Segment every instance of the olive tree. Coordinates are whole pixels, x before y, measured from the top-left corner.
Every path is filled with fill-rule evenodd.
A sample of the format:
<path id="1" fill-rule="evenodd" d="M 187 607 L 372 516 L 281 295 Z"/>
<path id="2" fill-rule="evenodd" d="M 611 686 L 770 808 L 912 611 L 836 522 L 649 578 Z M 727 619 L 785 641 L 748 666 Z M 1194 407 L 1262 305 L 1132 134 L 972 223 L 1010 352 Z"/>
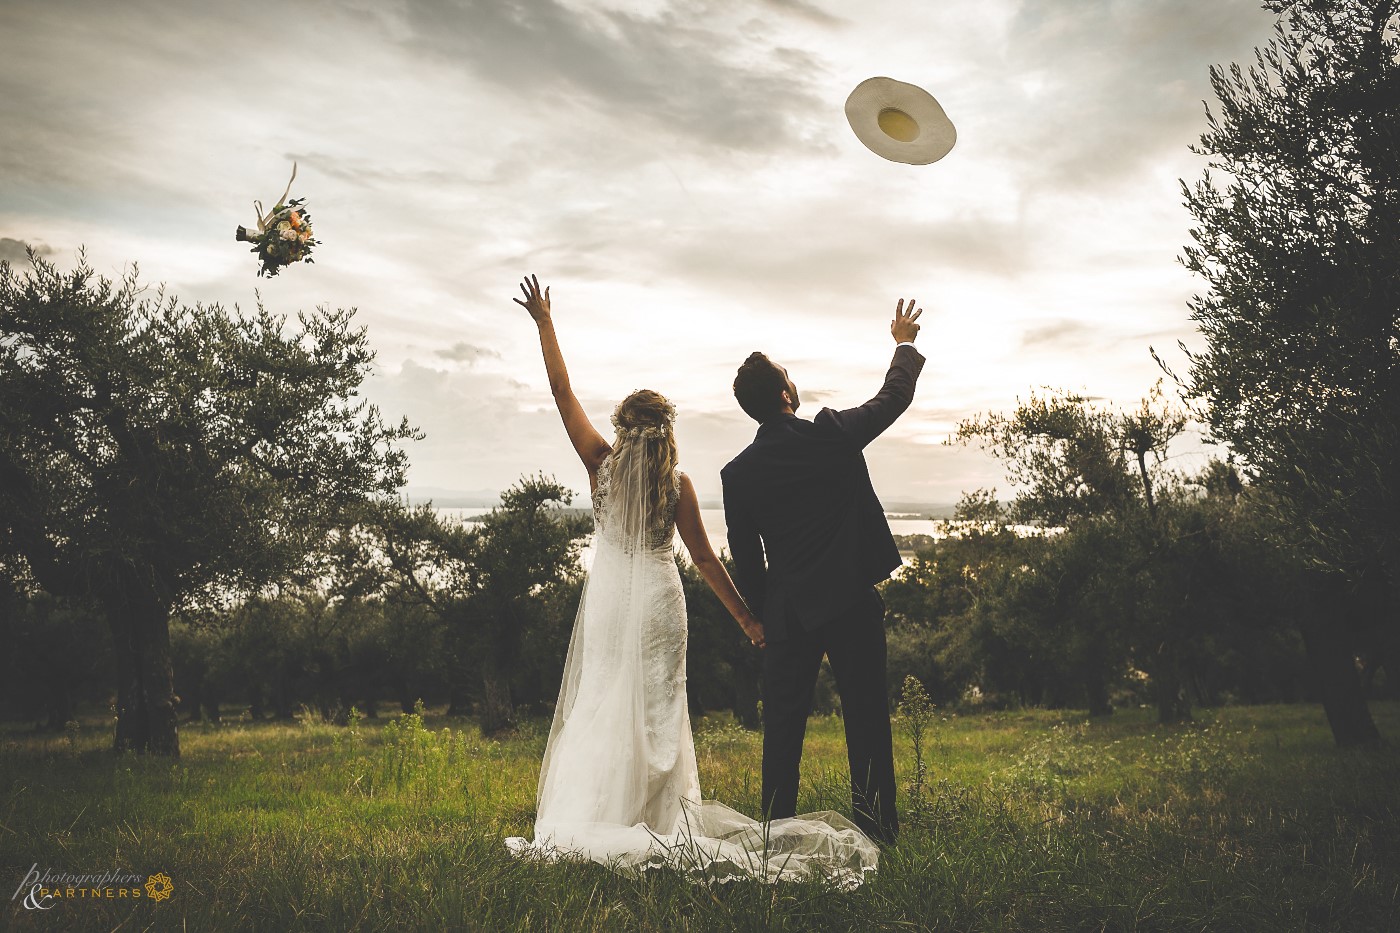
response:
<path id="1" fill-rule="evenodd" d="M 1400 105 L 1400 3 L 1395 0 L 1271 0 L 1265 5 L 1280 15 L 1273 38 L 1248 66 L 1213 67 L 1210 76 L 1218 104 L 1207 108 L 1207 129 L 1193 150 L 1209 160 L 1200 180 L 1181 188 L 1195 225 L 1181 261 L 1208 284 L 1190 306 L 1206 348 L 1185 353 L 1190 367 L 1179 380 L 1215 439 L 1235 452 L 1247 475 L 1277 503 L 1297 560 L 1320 581 L 1322 611 L 1304 630 L 1338 744 L 1373 742 L 1377 737 L 1354 672 L 1357 640 L 1367 628 L 1385 628 L 1393 651 L 1400 598 L 1400 382 Z M 1326 604 L 1375 604 L 1373 612 L 1326 612 Z M 1381 585 L 1389 587 L 1388 601 L 1366 597 Z"/>
<path id="2" fill-rule="evenodd" d="M 171 612 L 191 603 L 224 600 L 302 572 L 342 512 L 373 493 L 391 493 L 402 486 L 407 459 L 398 442 L 421 435 L 406 423 L 386 425 L 375 407 L 355 397 L 373 359 L 364 328 L 352 328 L 353 309 L 299 314 L 296 328 L 259 305 L 255 314 L 232 313 L 217 305 L 187 304 L 140 286 L 134 264 L 117 283 L 95 274 L 80 252 L 76 268 L 66 274 L 31 251 L 29 272 L 0 262 L 0 551 L 53 595 L 86 597 L 100 606 L 112 634 L 116 669 L 116 749 L 179 756 L 169 630 Z"/>

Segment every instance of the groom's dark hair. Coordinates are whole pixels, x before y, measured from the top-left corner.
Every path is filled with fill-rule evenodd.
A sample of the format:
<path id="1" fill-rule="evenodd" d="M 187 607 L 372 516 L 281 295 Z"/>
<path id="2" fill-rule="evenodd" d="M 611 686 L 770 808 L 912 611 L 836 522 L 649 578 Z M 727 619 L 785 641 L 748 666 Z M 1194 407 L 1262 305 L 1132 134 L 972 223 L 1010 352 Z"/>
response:
<path id="1" fill-rule="evenodd" d="M 782 370 L 761 352 L 753 352 L 738 369 L 733 385 L 734 394 L 741 408 L 752 418 L 761 423 L 765 422 L 780 413 L 783 407 L 782 394 L 789 386 Z"/>

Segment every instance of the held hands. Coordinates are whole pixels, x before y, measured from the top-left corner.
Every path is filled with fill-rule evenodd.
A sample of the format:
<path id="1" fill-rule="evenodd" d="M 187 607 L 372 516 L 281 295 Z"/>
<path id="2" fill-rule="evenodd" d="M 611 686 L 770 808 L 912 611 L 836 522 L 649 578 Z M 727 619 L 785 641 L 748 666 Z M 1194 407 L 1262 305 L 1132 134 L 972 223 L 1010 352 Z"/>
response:
<path id="1" fill-rule="evenodd" d="M 891 324 L 890 330 L 892 335 L 897 343 L 914 341 L 921 326 L 916 322 L 922 313 L 922 308 L 915 310 L 915 299 L 910 298 L 906 309 L 904 300 L 900 299 L 897 304 L 895 317 Z"/>
<path id="2" fill-rule="evenodd" d="M 746 620 L 741 622 L 744 632 L 754 646 L 761 648 L 766 647 L 766 639 L 763 625 L 753 616 L 749 615 Z"/>
<path id="3" fill-rule="evenodd" d="M 551 321 L 551 312 L 548 286 L 541 292 L 536 276 L 532 275 L 522 281 L 520 287 L 527 300 L 511 299 L 525 308 L 537 325 L 542 325 Z"/>

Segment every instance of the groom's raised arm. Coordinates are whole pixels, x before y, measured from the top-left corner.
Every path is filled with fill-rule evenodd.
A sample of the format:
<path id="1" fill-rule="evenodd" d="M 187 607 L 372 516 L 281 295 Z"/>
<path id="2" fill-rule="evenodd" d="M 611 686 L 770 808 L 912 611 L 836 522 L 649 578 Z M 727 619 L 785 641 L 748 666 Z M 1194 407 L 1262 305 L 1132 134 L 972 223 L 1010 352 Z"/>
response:
<path id="1" fill-rule="evenodd" d="M 752 612 L 761 618 L 766 586 L 766 564 L 761 536 L 751 514 L 747 508 L 733 478 L 721 470 L 723 500 L 729 549 L 734 566 L 733 580 L 737 589 Z"/>
<path id="2" fill-rule="evenodd" d="M 814 422 L 832 422 L 860 448 L 864 448 L 890 426 L 912 403 L 916 383 L 926 358 L 910 343 L 901 343 L 896 349 L 882 386 L 875 396 L 860 406 L 840 411 L 827 408 L 819 412 Z"/>
<path id="3" fill-rule="evenodd" d="M 814 424 L 833 424 L 844 435 L 862 449 L 892 424 L 912 403 L 915 385 L 925 359 L 912 344 L 921 328 L 917 322 L 922 313 L 915 299 L 897 301 L 894 318 L 890 325 L 890 334 L 896 342 L 894 355 L 883 385 L 875 396 L 861 406 L 841 411 L 825 408 L 814 419 Z"/>

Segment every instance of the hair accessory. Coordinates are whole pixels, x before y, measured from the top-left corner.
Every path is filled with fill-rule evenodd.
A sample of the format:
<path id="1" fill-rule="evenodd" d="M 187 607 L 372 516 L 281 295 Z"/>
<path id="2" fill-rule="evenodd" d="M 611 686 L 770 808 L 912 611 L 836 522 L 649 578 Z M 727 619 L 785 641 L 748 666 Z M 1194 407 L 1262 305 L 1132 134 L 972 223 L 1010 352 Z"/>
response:
<path id="1" fill-rule="evenodd" d="M 657 438 L 666 436 L 670 431 L 676 417 L 676 409 L 673 403 L 661 396 L 662 400 L 661 410 L 665 420 L 665 424 L 639 425 L 624 425 L 621 420 L 621 415 L 623 403 L 617 405 L 611 417 L 611 422 L 617 430 L 617 434 L 621 437 L 640 437 Z"/>
<path id="2" fill-rule="evenodd" d="M 617 436 L 622 437 L 659 438 L 666 437 L 669 432 L 669 425 L 641 425 L 629 427 L 621 427 L 617 429 Z"/>

